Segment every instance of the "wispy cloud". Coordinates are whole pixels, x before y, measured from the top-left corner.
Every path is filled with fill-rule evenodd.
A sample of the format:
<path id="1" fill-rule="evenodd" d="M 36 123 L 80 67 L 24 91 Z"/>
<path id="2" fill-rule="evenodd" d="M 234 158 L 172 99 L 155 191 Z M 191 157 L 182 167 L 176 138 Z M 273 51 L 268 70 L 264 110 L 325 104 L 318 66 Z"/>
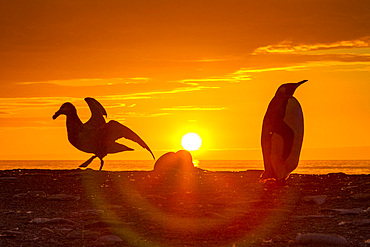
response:
<path id="1" fill-rule="evenodd" d="M 208 83 L 225 82 L 234 83 L 238 82 L 251 80 L 250 76 L 240 73 L 239 74 L 238 71 L 225 75 L 226 76 L 213 77 L 207 78 L 189 79 L 185 79 L 178 82 L 182 83 L 195 86 L 201 85 L 199 84 L 203 83 Z M 212 87 L 215 88 L 219 88 L 217 87 Z"/>
<path id="2" fill-rule="evenodd" d="M 124 112 L 126 113 L 114 114 L 113 114 L 111 118 L 117 120 L 115 121 L 119 121 L 123 122 L 128 118 L 147 118 L 163 116 L 169 115 L 169 113 L 162 112 L 160 113 L 156 112 L 158 113 L 139 112 Z"/>
<path id="3" fill-rule="evenodd" d="M 112 99 L 116 100 L 139 99 L 147 99 L 151 97 L 152 96 L 164 94 L 173 94 L 187 92 L 198 91 L 206 89 L 217 89 L 220 87 L 214 86 L 202 86 L 194 85 L 193 87 L 173 88 L 175 89 L 156 91 L 152 91 L 137 93 L 128 94 L 124 95 L 114 95 L 104 96 L 104 98 Z"/>
<path id="4" fill-rule="evenodd" d="M 370 71 L 370 61 L 313 61 L 307 63 L 307 68 L 316 68 L 327 69 L 331 71 L 352 71 L 350 72 L 359 71 L 366 71 L 366 72 Z"/>
<path id="5" fill-rule="evenodd" d="M 322 50 L 336 49 L 355 48 L 361 48 L 370 47 L 370 36 L 362 39 L 356 40 L 342 41 L 331 43 L 304 44 L 293 44 L 293 42 L 288 41 L 284 41 L 278 44 L 274 45 L 270 45 L 258 48 L 254 50 L 252 54 L 280 53 L 299 53 L 311 51 Z"/>
<path id="6" fill-rule="evenodd" d="M 44 110 L 48 108 L 54 108 L 62 103 L 67 102 L 65 101 L 73 102 L 78 100 L 80 99 L 76 99 L 69 97 L 29 97 L 25 98 L 0 98 L 0 108 L 6 113 L 10 116 L 11 115 L 15 114 L 16 112 L 29 111 L 36 111 L 42 109 Z"/>
<path id="7" fill-rule="evenodd" d="M 363 56 L 361 60 L 356 56 L 329 56 L 331 57 L 321 58 L 323 60 L 311 61 L 303 62 L 297 65 L 282 67 L 257 68 L 242 68 L 232 74 L 238 74 L 241 76 L 252 77 L 254 73 L 260 73 L 281 71 L 285 71 L 289 72 L 294 71 L 299 71 L 317 69 L 322 69 L 320 70 L 326 69 L 332 71 L 370 71 L 370 56 Z"/>
<path id="8" fill-rule="evenodd" d="M 233 73 L 243 75 L 250 77 L 252 75 L 247 75 L 245 74 L 252 73 L 260 73 L 264 72 L 283 71 L 295 71 L 308 69 L 309 65 L 307 64 L 304 64 L 300 65 L 291 66 L 281 67 L 263 68 L 258 69 L 242 68 L 235 72 Z"/>
<path id="9" fill-rule="evenodd" d="M 140 77 L 135 77 L 133 78 L 91 78 L 83 79 L 85 78 L 79 79 L 59 80 L 55 80 L 43 81 L 42 83 L 58 85 L 59 86 L 69 86 L 73 87 L 82 86 L 99 86 L 104 85 L 106 86 L 120 84 L 131 84 L 144 83 L 151 79 L 150 78 Z M 17 84 L 26 85 L 38 84 L 41 82 L 21 82 Z"/>
<path id="10" fill-rule="evenodd" d="M 162 110 L 167 111 L 218 111 L 227 109 L 227 107 L 208 107 L 190 106 L 180 106 L 176 107 L 162 108 Z"/>

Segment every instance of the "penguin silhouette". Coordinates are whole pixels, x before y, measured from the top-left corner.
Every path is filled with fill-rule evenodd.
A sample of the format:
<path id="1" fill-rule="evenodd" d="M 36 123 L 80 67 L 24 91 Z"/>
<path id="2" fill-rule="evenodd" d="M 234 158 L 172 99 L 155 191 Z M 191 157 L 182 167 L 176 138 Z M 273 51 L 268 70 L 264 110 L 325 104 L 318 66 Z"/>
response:
<path id="1" fill-rule="evenodd" d="M 148 146 L 137 134 L 127 127 L 114 120 L 110 120 L 107 124 L 104 116 L 107 117 L 106 109 L 94 98 L 87 97 L 85 99 L 91 111 L 91 118 L 86 123 L 82 123 L 77 114 L 77 111 L 74 105 L 68 102 L 64 103 L 57 112 L 53 116 L 54 121 L 59 115 L 66 115 L 67 117 L 66 123 L 67 127 L 68 139 L 73 146 L 82 151 L 88 153 L 92 153 L 95 155 L 79 166 L 81 167 L 87 167 L 97 156 L 101 162 L 100 171 L 104 164 L 103 158 L 108 154 L 116 153 L 126 151 L 132 151 L 133 149 L 116 142 L 117 139 L 124 138 L 136 142 L 142 147 L 150 152 L 154 160 L 155 159 L 154 155 Z"/>
<path id="2" fill-rule="evenodd" d="M 290 83 L 282 84 L 277 90 L 275 95 L 269 104 L 268 108 L 264 117 L 262 128 L 261 143 L 265 170 L 261 177 L 262 182 L 269 179 L 275 179 L 280 184 L 285 184 L 285 181 L 289 175 L 298 165 L 300 153 L 302 145 L 304 130 L 303 114 L 302 109 L 297 99 L 293 95 L 296 89 L 308 80 L 304 80 L 297 83 Z"/>

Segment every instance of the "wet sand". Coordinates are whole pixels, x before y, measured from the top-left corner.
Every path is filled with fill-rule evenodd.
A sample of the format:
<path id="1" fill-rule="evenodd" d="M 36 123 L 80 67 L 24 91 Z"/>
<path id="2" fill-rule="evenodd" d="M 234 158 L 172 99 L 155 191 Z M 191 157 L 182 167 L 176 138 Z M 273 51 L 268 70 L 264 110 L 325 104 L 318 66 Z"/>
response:
<path id="1" fill-rule="evenodd" d="M 368 246 L 370 218 L 370 175 L 347 175 L 342 173 L 323 175 L 306 175 L 292 174 L 284 187 L 258 183 L 261 171 L 227 172 L 209 172 L 200 170 L 187 174 L 161 174 L 154 172 L 135 171 L 115 172 L 76 169 L 78 170 L 16 170 L 0 171 L 0 246 L 97 246 L 101 245 L 122 246 L 301 246 L 296 240 L 297 234 L 315 233 L 341 235 L 346 241 L 348 246 Z"/>

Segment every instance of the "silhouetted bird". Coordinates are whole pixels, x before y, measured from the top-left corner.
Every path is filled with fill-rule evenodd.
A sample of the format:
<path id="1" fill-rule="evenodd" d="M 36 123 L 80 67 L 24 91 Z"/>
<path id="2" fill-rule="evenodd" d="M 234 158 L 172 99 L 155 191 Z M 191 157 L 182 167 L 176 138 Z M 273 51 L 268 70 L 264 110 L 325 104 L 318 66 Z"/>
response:
<path id="1" fill-rule="evenodd" d="M 272 178 L 276 179 L 278 183 L 285 183 L 285 180 L 289 175 L 298 165 L 303 138 L 304 127 L 302 110 L 300 105 L 296 98 L 292 97 L 297 87 L 308 80 L 304 80 L 297 83 L 291 83 L 283 84 L 279 87 L 269 105 L 263 121 L 261 141 L 264 164 L 265 170 L 261 177 L 262 180 Z"/>
<path id="2" fill-rule="evenodd" d="M 66 124 L 67 126 L 68 139 L 71 144 L 78 149 L 84 152 L 96 154 L 79 166 L 82 167 L 87 167 L 97 156 L 101 161 L 100 171 L 102 168 L 104 163 L 103 159 L 107 154 L 125 151 L 132 151 L 134 150 L 115 141 L 123 137 L 133 141 L 149 151 L 155 160 L 153 153 L 144 141 L 135 133 L 127 127 L 114 120 L 112 120 L 106 123 L 104 116 L 107 117 L 107 114 L 103 106 L 96 100 L 92 98 L 85 98 L 86 101 L 91 111 L 91 118 L 84 124 L 82 123 L 77 114 L 75 106 L 68 102 L 64 103 L 54 115 L 52 119 L 56 119 L 58 116 L 63 114 L 67 116 Z"/>

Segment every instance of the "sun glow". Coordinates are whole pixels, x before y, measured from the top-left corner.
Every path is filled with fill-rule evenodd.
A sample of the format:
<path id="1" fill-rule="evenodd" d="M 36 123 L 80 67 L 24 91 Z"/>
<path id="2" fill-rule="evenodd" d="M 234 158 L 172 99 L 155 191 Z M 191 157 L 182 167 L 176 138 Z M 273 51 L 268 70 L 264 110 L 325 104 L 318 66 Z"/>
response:
<path id="1" fill-rule="evenodd" d="M 198 134 L 190 132 L 184 135 L 181 140 L 181 144 L 183 148 L 189 151 L 193 151 L 197 150 L 201 147 L 202 143 L 202 139 L 201 138 Z"/>

